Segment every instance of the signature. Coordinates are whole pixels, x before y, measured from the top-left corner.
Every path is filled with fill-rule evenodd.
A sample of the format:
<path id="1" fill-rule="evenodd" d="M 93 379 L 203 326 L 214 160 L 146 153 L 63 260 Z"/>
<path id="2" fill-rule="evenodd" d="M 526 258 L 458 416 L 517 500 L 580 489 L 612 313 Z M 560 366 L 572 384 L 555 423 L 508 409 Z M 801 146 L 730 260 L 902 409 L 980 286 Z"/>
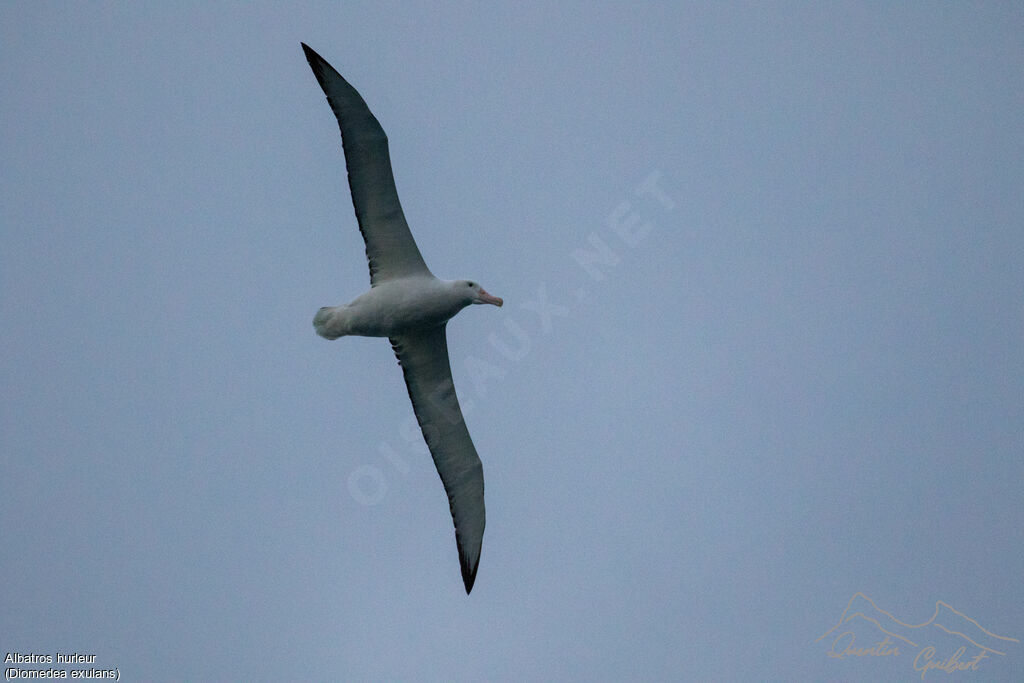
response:
<path id="1" fill-rule="evenodd" d="M 833 642 L 827 655 L 832 658 L 842 659 L 846 657 L 857 657 L 872 656 L 876 657 L 895 656 L 899 655 L 899 648 L 894 645 L 889 635 L 869 648 L 854 648 L 855 636 L 851 630 L 839 635 Z M 836 649 L 839 645 L 843 649 Z"/>
<path id="2" fill-rule="evenodd" d="M 921 674 L 922 680 L 930 670 L 952 674 L 957 672 L 978 671 L 982 662 L 993 655 L 1006 656 L 1008 643 L 1020 643 L 1018 639 L 999 635 L 983 627 L 979 622 L 945 602 L 937 601 L 933 615 L 927 621 L 917 624 L 904 622 L 880 607 L 868 596 L 858 592 L 851 598 L 837 623 L 814 641 L 819 642 L 828 637 L 833 638 L 826 654 L 831 659 L 866 658 L 898 658 L 900 654 L 917 652 L 913 660 L 913 669 Z M 935 638 L 949 640 L 950 636 L 965 643 L 943 659 L 933 643 Z M 857 635 L 863 638 L 858 644 Z"/>
<path id="3" fill-rule="evenodd" d="M 927 672 L 934 669 L 951 674 L 957 671 L 978 670 L 978 663 L 989 656 L 984 648 L 970 661 L 960 661 L 966 651 L 966 647 L 960 647 L 955 653 L 944 661 L 934 661 L 935 648 L 930 645 L 921 650 L 915 658 L 913 667 L 917 671 L 921 671 L 922 681 Z"/>

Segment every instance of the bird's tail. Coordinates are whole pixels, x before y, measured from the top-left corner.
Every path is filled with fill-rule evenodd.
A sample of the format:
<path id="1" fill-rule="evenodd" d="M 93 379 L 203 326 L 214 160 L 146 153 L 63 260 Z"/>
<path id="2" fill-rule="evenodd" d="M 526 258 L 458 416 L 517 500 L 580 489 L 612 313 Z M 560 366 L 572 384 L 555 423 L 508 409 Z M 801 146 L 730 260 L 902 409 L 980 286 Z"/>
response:
<path id="1" fill-rule="evenodd" d="M 344 335 L 341 323 L 336 314 L 336 308 L 332 307 L 322 307 L 318 311 L 313 320 L 314 327 L 318 335 L 327 339 L 336 339 Z"/>

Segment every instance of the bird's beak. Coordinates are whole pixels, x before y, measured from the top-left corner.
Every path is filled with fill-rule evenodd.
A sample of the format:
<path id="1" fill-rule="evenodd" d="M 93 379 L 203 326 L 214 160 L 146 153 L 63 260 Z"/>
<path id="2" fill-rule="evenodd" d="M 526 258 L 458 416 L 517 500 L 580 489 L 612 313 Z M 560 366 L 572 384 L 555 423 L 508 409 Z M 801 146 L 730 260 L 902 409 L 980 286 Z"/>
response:
<path id="1" fill-rule="evenodd" d="M 499 307 L 503 306 L 503 301 L 501 298 L 493 296 L 481 288 L 478 295 L 477 303 L 483 303 L 492 304 Z"/>

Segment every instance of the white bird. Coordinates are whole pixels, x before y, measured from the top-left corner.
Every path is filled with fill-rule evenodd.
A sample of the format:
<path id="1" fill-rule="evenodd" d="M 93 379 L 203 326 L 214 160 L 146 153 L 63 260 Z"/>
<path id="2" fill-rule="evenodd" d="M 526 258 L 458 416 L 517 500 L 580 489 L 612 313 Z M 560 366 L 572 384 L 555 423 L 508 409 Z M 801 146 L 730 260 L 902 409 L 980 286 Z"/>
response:
<path id="1" fill-rule="evenodd" d="M 304 53 L 339 123 L 354 209 L 366 247 L 372 288 L 346 305 L 320 308 L 313 321 L 317 334 L 330 340 L 349 335 L 389 338 L 402 370 L 414 411 L 447 494 L 454 525 L 465 592 L 470 593 L 476 577 L 485 525 L 484 487 L 482 465 L 466 427 L 453 384 L 446 343 L 446 322 L 469 304 L 503 305 L 502 299 L 489 294 L 477 282 L 468 280 L 441 281 L 426 267 L 403 214 L 395 186 L 386 134 L 357 91 L 325 60 L 303 43 Z"/>

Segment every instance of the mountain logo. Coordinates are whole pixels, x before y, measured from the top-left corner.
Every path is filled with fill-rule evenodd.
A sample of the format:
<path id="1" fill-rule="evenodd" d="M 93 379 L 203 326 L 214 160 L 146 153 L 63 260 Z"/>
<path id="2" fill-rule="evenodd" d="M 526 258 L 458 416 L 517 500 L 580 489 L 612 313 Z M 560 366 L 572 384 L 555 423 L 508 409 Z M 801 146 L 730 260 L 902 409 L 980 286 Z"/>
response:
<path id="1" fill-rule="evenodd" d="M 931 618 L 920 624 L 906 623 L 880 607 L 866 594 L 858 592 L 852 596 L 837 623 L 815 639 L 815 643 L 823 642 L 829 647 L 825 654 L 832 659 L 886 658 L 911 660 L 914 669 L 924 678 L 929 671 L 940 671 L 948 674 L 980 670 L 985 660 L 994 657 L 1005 657 L 1020 641 L 1015 638 L 999 635 L 985 628 L 977 621 L 943 601 L 937 601 Z"/>

